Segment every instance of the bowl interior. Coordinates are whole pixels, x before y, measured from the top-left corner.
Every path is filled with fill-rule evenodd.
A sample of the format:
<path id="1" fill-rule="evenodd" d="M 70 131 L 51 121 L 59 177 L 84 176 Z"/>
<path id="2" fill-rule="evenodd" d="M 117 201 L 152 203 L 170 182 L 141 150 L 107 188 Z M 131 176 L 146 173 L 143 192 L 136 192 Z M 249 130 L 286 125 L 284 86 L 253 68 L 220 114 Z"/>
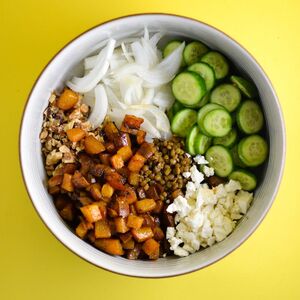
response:
<path id="1" fill-rule="evenodd" d="M 36 83 L 32 91 L 24 113 L 20 137 L 20 156 L 24 179 L 29 193 L 35 207 L 45 223 L 58 239 L 74 252 L 91 263 L 109 270 L 123 274 L 146 277 L 160 277 L 176 275 L 193 271 L 215 262 L 235 249 L 252 233 L 267 212 L 273 201 L 278 188 L 282 173 L 285 155 L 285 144 L 284 125 L 278 101 L 270 82 L 260 67 L 250 54 L 238 44 L 223 33 L 207 25 L 191 19 L 169 15 L 154 14 L 132 16 L 115 20 L 94 28 L 77 38 L 64 48 L 47 66 Z M 110 256 L 97 250 L 74 235 L 64 223 L 56 211 L 51 198 L 47 191 L 45 184 L 46 176 L 44 170 L 39 135 L 42 123 L 43 112 L 48 103 L 49 96 L 52 91 L 62 89 L 64 82 L 74 74 L 80 73 L 78 63 L 87 56 L 95 52 L 105 38 L 112 37 L 117 40 L 134 35 L 139 35 L 146 25 L 150 31 L 162 31 L 167 34 L 163 41 L 176 37 L 201 40 L 212 48 L 224 53 L 244 75 L 251 78 L 258 88 L 265 115 L 267 127 L 267 133 L 270 145 L 270 152 L 267 167 L 262 171 L 263 177 L 259 186 L 255 192 L 255 199 L 247 214 L 241 221 L 233 233 L 223 241 L 211 247 L 185 258 L 164 258 L 154 262 L 144 261 L 130 261 L 123 258 Z"/>

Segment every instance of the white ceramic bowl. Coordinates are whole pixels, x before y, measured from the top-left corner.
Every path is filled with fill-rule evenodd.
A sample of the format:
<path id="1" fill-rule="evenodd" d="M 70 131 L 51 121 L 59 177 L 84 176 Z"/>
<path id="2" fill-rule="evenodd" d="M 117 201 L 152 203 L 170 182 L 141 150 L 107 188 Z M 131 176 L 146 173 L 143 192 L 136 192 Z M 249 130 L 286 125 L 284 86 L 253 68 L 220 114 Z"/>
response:
<path id="1" fill-rule="evenodd" d="M 51 232 L 67 247 L 79 256 L 95 265 L 117 273 L 141 277 L 162 277 L 173 276 L 198 270 L 219 260 L 231 252 L 247 239 L 260 223 L 268 211 L 276 195 L 282 175 L 285 161 L 285 134 L 284 123 L 279 103 L 271 83 L 262 69 L 251 55 L 240 45 L 228 36 L 220 31 L 199 21 L 174 15 L 156 14 L 142 14 L 116 19 L 97 26 L 76 38 L 61 50 L 50 62 L 39 77 L 32 90 L 25 108 L 20 134 L 20 157 L 24 180 L 31 199 L 39 215 Z M 236 64 L 242 73 L 252 78 L 258 88 L 265 114 L 270 146 L 270 151 L 268 163 L 263 175 L 263 180 L 255 192 L 255 199 L 249 211 L 231 235 L 223 241 L 211 247 L 185 258 L 164 258 L 154 262 L 148 261 L 132 261 L 108 255 L 96 249 L 80 239 L 68 229 L 56 211 L 51 197 L 47 191 L 45 183 L 46 176 L 44 170 L 39 137 L 42 122 L 43 112 L 47 104 L 51 91 L 60 89 L 81 60 L 92 52 L 96 44 L 108 37 L 112 37 L 116 39 L 127 36 L 142 30 L 146 25 L 151 30 L 162 30 L 173 36 L 181 36 L 203 41 L 212 48 L 220 51 Z"/>

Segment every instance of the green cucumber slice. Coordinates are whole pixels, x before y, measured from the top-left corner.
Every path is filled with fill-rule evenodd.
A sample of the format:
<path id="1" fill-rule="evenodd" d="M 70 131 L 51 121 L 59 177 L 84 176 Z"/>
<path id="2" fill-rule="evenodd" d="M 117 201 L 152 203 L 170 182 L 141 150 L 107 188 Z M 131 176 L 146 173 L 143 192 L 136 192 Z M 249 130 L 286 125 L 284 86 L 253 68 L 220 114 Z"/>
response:
<path id="1" fill-rule="evenodd" d="M 230 114 L 225 110 L 223 109 L 216 109 L 211 111 L 206 114 L 205 115 L 201 124 L 201 128 L 203 128 L 204 132 L 208 133 L 208 136 L 215 137 L 223 137 L 229 133 L 232 127 L 232 122 Z"/>
<path id="2" fill-rule="evenodd" d="M 210 146 L 212 141 L 213 140 L 209 137 L 199 132 L 195 138 L 194 145 L 194 149 L 196 154 L 200 154 L 201 155 L 205 154 L 205 153 Z"/>
<path id="3" fill-rule="evenodd" d="M 229 175 L 229 179 L 236 180 L 234 181 L 239 181 L 241 185 L 243 190 L 250 191 L 254 190 L 257 184 L 257 180 L 255 175 L 252 173 L 248 171 L 241 169 L 239 169 L 234 171 Z"/>
<path id="4" fill-rule="evenodd" d="M 198 41 L 193 41 L 186 46 L 183 52 L 183 56 L 184 60 L 187 65 L 191 65 L 199 61 L 202 56 L 209 51 L 208 47 L 202 43 Z"/>
<path id="5" fill-rule="evenodd" d="M 201 58 L 201 62 L 204 62 L 211 66 L 214 70 L 216 79 L 219 80 L 224 78 L 228 75 L 229 71 L 229 65 L 226 58 L 221 54 L 215 51 L 212 51 L 207 53 Z"/>
<path id="6" fill-rule="evenodd" d="M 186 146 L 187 152 L 191 155 L 196 155 L 195 146 L 195 139 L 199 132 L 199 127 L 196 125 L 194 125 L 189 132 L 186 139 Z"/>
<path id="7" fill-rule="evenodd" d="M 203 119 L 205 115 L 205 114 L 215 109 L 224 109 L 223 107 L 217 104 L 209 103 L 205 105 L 198 111 L 197 121 L 199 126 L 200 126 L 200 122 L 201 124 Z"/>
<path id="8" fill-rule="evenodd" d="M 258 94 L 256 86 L 251 82 L 243 78 L 238 76 L 232 75 L 230 78 L 231 82 L 237 86 L 245 96 L 249 98 L 253 98 L 257 96 Z"/>
<path id="9" fill-rule="evenodd" d="M 178 74 L 175 78 L 172 83 L 172 91 L 175 97 L 178 101 L 184 105 L 193 105 L 197 104 L 206 93 L 206 88 L 205 83 L 202 77 L 198 74 L 194 72 L 186 71 Z"/>
<path id="10" fill-rule="evenodd" d="M 186 137 L 191 127 L 196 123 L 197 119 L 197 113 L 195 110 L 189 109 L 184 109 L 180 111 L 176 113 L 176 114 L 173 118 L 171 125 L 171 129 L 173 133 L 181 137 Z"/>
<path id="11" fill-rule="evenodd" d="M 223 106 L 230 112 L 234 111 L 238 106 L 240 104 L 241 98 L 241 94 L 238 88 L 231 84 L 222 84 L 218 86 L 211 92 L 211 96 L 210 99 L 211 103 L 215 103 Z"/>
<path id="12" fill-rule="evenodd" d="M 246 137 L 241 140 L 238 145 L 238 153 L 239 157 L 246 166 L 251 167 L 255 167 L 261 165 L 266 159 L 268 155 L 268 145 L 267 143 L 261 136 L 257 135 L 253 135 Z"/>
<path id="13" fill-rule="evenodd" d="M 222 137 L 215 137 L 213 140 L 213 144 L 216 145 L 222 145 L 229 148 L 233 146 L 236 143 L 237 139 L 237 130 L 234 128 L 231 129 L 231 130 L 226 136 Z"/>
<path id="14" fill-rule="evenodd" d="M 243 132 L 247 134 L 253 134 L 259 132 L 263 127 L 264 123 L 264 119 L 262 111 L 260 107 L 255 101 L 251 100 L 245 100 L 241 105 L 238 111 L 237 112 L 237 122 L 239 129 Z"/>
<path id="15" fill-rule="evenodd" d="M 235 146 L 231 148 L 231 153 L 234 165 L 240 167 L 244 168 L 247 167 L 241 160 L 239 157 L 238 152 L 237 145 L 235 145 Z"/>
<path id="16" fill-rule="evenodd" d="M 164 58 L 171 54 L 174 50 L 182 44 L 182 41 L 176 40 L 172 40 L 174 41 L 171 41 L 164 47 L 163 52 L 163 56 Z M 181 66 L 185 66 L 185 62 L 182 56 L 182 59 Z"/>
<path id="17" fill-rule="evenodd" d="M 176 101 L 175 101 L 172 107 L 172 108 L 174 115 L 179 111 L 185 108 L 180 102 Z"/>
<path id="18" fill-rule="evenodd" d="M 208 103 L 210 98 L 210 94 L 208 91 L 197 104 L 193 105 L 186 105 L 186 107 L 191 108 L 198 109 L 202 107 Z"/>
<path id="19" fill-rule="evenodd" d="M 220 145 L 216 145 L 211 147 L 206 151 L 205 157 L 211 167 L 214 168 L 215 174 L 221 177 L 227 177 L 233 170 L 233 163 L 231 155 L 227 148 L 226 147 Z"/>
<path id="20" fill-rule="evenodd" d="M 200 62 L 193 64 L 187 68 L 190 71 L 192 71 L 197 73 L 204 79 L 206 86 L 207 91 L 211 90 L 215 84 L 215 74 L 213 68 L 207 64 L 205 63 Z"/>

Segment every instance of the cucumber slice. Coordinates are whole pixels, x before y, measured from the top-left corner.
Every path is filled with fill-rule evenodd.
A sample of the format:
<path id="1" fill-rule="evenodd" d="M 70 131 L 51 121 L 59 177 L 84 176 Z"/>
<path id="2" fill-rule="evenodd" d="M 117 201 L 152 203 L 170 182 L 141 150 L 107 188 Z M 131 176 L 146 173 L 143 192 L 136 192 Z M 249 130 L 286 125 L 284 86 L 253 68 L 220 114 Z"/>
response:
<path id="1" fill-rule="evenodd" d="M 199 127 L 196 125 L 194 125 L 189 132 L 186 139 L 186 148 L 188 153 L 192 155 L 196 155 L 195 146 L 195 139 L 199 132 Z"/>
<path id="2" fill-rule="evenodd" d="M 216 79 L 219 80 L 224 78 L 228 75 L 229 71 L 229 65 L 226 58 L 221 54 L 217 52 L 213 51 L 206 53 L 201 59 L 201 62 L 204 62 L 211 66 L 214 70 Z"/>
<path id="3" fill-rule="evenodd" d="M 176 40 L 172 40 L 174 41 L 171 41 L 167 44 L 163 50 L 163 56 L 164 58 L 171 54 L 175 49 L 181 45 L 182 41 Z M 182 67 L 186 65 L 185 64 L 183 57 L 182 56 L 182 60 L 181 65 Z"/>
<path id="4" fill-rule="evenodd" d="M 212 140 L 211 138 L 199 132 L 195 138 L 194 145 L 194 149 L 196 153 L 197 154 L 204 155 L 207 150 L 210 147 Z"/>
<path id="5" fill-rule="evenodd" d="M 258 94 L 256 86 L 251 82 L 246 80 L 243 78 L 238 76 L 232 75 L 230 78 L 231 82 L 237 86 L 245 96 L 249 98 L 253 98 L 257 96 Z"/>
<path id="6" fill-rule="evenodd" d="M 167 116 L 168 118 L 170 123 L 171 123 L 174 116 L 173 110 L 172 107 L 167 111 Z"/>
<path id="7" fill-rule="evenodd" d="M 215 137 L 213 140 L 213 144 L 216 145 L 222 145 L 229 148 L 233 146 L 237 140 L 237 130 L 234 128 L 231 129 L 231 130 L 226 136 L 222 137 Z"/>
<path id="8" fill-rule="evenodd" d="M 231 153 L 234 165 L 240 167 L 244 168 L 247 167 L 241 160 L 238 154 L 238 148 L 236 144 L 231 150 Z"/>
<path id="9" fill-rule="evenodd" d="M 191 65 L 199 61 L 202 56 L 209 51 L 208 47 L 202 43 L 198 41 L 193 41 L 186 46 L 183 52 L 183 56 L 184 60 L 187 65 Z"/>
<path id="10" fill-rule="evenodd" d="M 251 167 L 255 167 L 262 164 L 266 159 L 268 155 L 268 145 L 267 143 L 261 136 L 257 135 L 253 135 L 246 137 L 241 140 L 238 145 L 238 153 L 239 157 L 245 165 Z"/>
<path id="11" fill-rule="evenodd" d="M 241 94 L 238 88 L 231 84 L 221 84 L 212 91 L 210 99 L 211 103 L 215 103 L 223 106 L 230 112 L 234 111 L 238 106 L 240 104 L 241 98 Z"/>
<path id="12" fill-rule="evenodd" d="M 173 118 L 171 125 L 172 132 L 177 135 L 181 137 L 186 137 L 191 127 L 196 123 L 197 119 L 197 113 L 195 110 L 189 109 L 184 109 L 180 111 L 176 113 L 176 114 Z"/>
<path id="13" fill-rule="evenodd" d="M 197 109 L 201 108 L 202 107 L 208 103 L 210 98 L 210 93 L 208 93 L 210 92 L 206 93 L 198 103 L 194 105 L 186 105 L 186 107 Z"/>
<path id="14" fill-rule="evenodd" d="M 194 72 L 187 71 L 178 74 L 175 78 L 172 83 L 172 91 L 175 97 L 178 101 L 184 105 L 193 105 L 197 104 L 206 93 L 206 88 L 205 83 L 202 77 L 198 74 Z"/>
<path id="15" fill-rule="evenodd" d="M 262 128 L 264 124 L 264 119 L 262 111 L 260 107 L 255 101 L 251 100 L 245 100 L 241 105 L 237 113 L 237 124 L 240 130 L 245 133 L 247 134 L 251 134 L 259 132 Z"/>
<path id="16" fill-rule="evenodd" d="M 223 137 L 227 135 L 230 131 L 232 127 L 232 122 L 230 114 L 225 110 L 223 109 L 216 109 L 209 112 L 204 116 L 203 121 L 201 124 L 201 128 L 203 128 L 204 132 L 208 132 L 208 136 L 217 137 Z"/>
<path id="17" fill-rule="evenodd" d="M 243 190 L 250 191 L 254 190 L 257 184 L 257 180 L 255 175 L 252 173 L 248 171 L 241 169 L 233 171 L 229 176 L 229 179 L 236 180 L 234 181 L 239 181 L 241 185 Z"/>
<path id="18" fill-rule="evenodd" d="M 231 155 L 227 148 L 223 146 L 220 145 L 216 145 L 211 147 L 206 151 L 205 157 L 211 167 L 215 169 L 215 174 L 221 177 L 227 177 L 233 170 L 233 163 Z"/>
<path id="19" fill-rule="evenodd" d="M 198 111 L 197 122 L 200 127 L 201 122 L 202 124 L 203 119 L 206 114 L 207 113 L 215 109 L 224 109 L 223 107 L 217 104 L 209 103 L 205 105 Z"/>
<path id="20" fill-rule="evenodd" d="M 214 71 L 212 67 L 205 63 L 198 62 L 188 67 L 188 70 L 191 71 L 198 73 L 204 80 L 205 82 L 207 91 L 211 90 L 213 87 L 215 83 L 215 75 Z"/>

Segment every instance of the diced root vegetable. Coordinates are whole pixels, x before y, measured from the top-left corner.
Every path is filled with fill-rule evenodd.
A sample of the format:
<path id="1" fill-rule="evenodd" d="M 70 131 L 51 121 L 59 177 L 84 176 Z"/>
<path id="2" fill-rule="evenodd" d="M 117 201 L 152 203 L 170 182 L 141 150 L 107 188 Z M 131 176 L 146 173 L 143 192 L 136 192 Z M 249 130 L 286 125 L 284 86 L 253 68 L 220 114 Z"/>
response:
<path id="1" fill-rule="evenodd" d="M 133 249 L 128 251 L 127 254 L 127 259 L 134 260 L 138 259 L 139 256 L 141 252 L 141 245 L 139 244 L 135 244 L 134 248 Z"/>
<path id="2" fill-rule="evenodd" d="M 113 122 L 107 122 L 104 126 L 104 131 L 107 138 L 111 141 L 115 140 L 114 139 L 114 134 L 115 134 L 119 132 L 117 128 Z"/>
<path id="3" fill-rule="evenodd" d="M 128 216 L 130 211 L 129 209 L 129 205 L 127 201 L 123 198 L 121 197 L 117 197 L 116 202 L 116 210 L 119 216 L 124 218 Z"/>
<path id="4" fill-rule="evenodd" d="M 102 218 L 105 219 L 106 219 L 107 213 L 107 204 L 103 201 L 99 201 L 94 204 L 97 204 L 101 213 Z"/>
<path id="5" fill-rule="evenodd" d="M 121 131 L 130 133 L 132 134 L 136 134 L 138 129 L 139 129 L 144 120 L 141 118 L 131 115 L 125 115 L 125 117 L 121 126 Z"/>
<path id="6" fill-rule="evenodd" d="M 133 186 L 138 186 L 140 178 L 140 176 L 138 172 L 130 172 L 128 179 L 129 184 Z"/>
<path id="7" fill-rule="evenodd" d="M 146 132 L 142 130 L 138 130 L 136 137 L 138 145 L 139 144 L 141 144 L 145 142 Z"/>
<path id="8" fill-rule="evenodd" d="M 148 159 L 154 154 L 155 150 L 155 146 L 152 144 L 145 142 L 140 146 L 140 147 L 137 152 L 137 154 L 139 154 L 145 158 L 146 159 Z"/>
<path id="9" fill-rule="evenodd" d="M 126 233 L 129 229 L 126 224 L 126 219 L 121 217 L 118 217 L 114 219 L 115 224 L 116 232 L 122 233 Z"/>
<path id="10" fill-rule="evenodd" d="M 155 214 L 160 214 L 163 208 L 163 201 L 159 200 L 160 201 L 156 201 L 156 205 L 152 212 Z"/>
<path id="11" fill-rule="evenodd" d="M 95 237 L 96 239 L 101 238 L 110 238 L 111 236 L 111 231 L 109 226 L 106 220 L 100 220 L 95 223 L 95 227 L 94 231 Z"/>
<path id="12" fill-rule="evenodd" d="M 139 172 L 144 165 L 146 160 L 147 159 L 138 153 L 136 153 L 130 160 L 128 165 L 128 169 L 132 172 Z"/>
<path id="13" fill-rule="evenodd" d="M 66 131 L 66 132 L 68 139 L 72 142 L 77 142 L 81 140 L 85 135 L 85 131 L 83 129 L 79 128 L 73 128 Z"/>
<path id="14" fill-rule="evenodd" d="M 88 231 L 88 230 L 93 228 L 93 225 L 90 223 L 85 222 L 87 221 L 82 220 L 78 226 L 77 226 L 75 231 L 77 235 L 81 238 L 84 238 L 86 235 Z"/>
<path id="15" fill-rule="evenodd" d="M 99 183 L 95 183 L 90 186 L 89 191 L 91 194 L 94 200 L 99 201 L 103 198 L 101 192 L 101 187 Z"/>
<path id="16" fill-rule="evenodd" d="M 75 92 L 70 89 L 65 89 L 58 99 L 57 101 L 57 105 L 60 109 L 64 110 L 68 110 L 74 107 L 76 103 L 77 103 L 79 99 L 79 95 Z"/>
<path id="17" fill-rule="evenodd" d="M 102 219 L 102 216 L 99 208 L 97 204 L 92 204 L 81 207 L 80 209 L 85 218 L 88 222 L 93 223 L 97 221 Z"/>
<path id="18" fill-rule="evenodd" d="M 112 156 L 111 159 L 111 164 L 113 168 L 117 169 L 121 169 L 124 165 L 124 161 L 121 155 L 117 154 L 116 154 Z"/>
<path id="19" fill-rule="evenodd" d="M 111 198 L 114 192 L 114 189 L 110 184 L 106 183 L 102 186 L 102 188 L 101 192 L 103 197 L 107 198 Z"/>
<path id="20" fill-rule="evenodd" d="M 103 144 L 93 136 L 91 135 L 90 135 L 85 138 L 85 151 L 90 154 L 98 154 L 106 150 Z"/>
<path id="21" fill-rule="evenodd" d="M 118 149 L 125 146 L 131 147 L 131 140 L 129 134 L 124 132 L 117 132 L 119 133 L 114 133 L 114 135 L 113 142 L 116 148 Z"/>
<path id="22" fill-rule="evenodd" d="M 150 259 L 154 259 L 152 260 L 158 259 L 159 255 L 159 248 L 160 246 L 158 242 L 151 238 L 145 241 L 142 247 L 143 251 L 148 255 Z"/>
<path id="23" fill-rule="evenodd" d="M 160 227 L 155 227 L 153 230 L 154 235 L 154 239 L 158 241 L 160 241 L 164 239 L 165 235 L 163 231 Z"/>
<path id="24" fill-rule="evenodd" d="M 48 180 L 48 186 L 49 188 L 53 188 L 54 187 L 62 184 L 63 180 L 63 176 L 61 175 L 57 175 L 52 177 Z"/>
<path id="25" fill-rule="evenodd" d="M 123 160 L 124 161 L 125 161 L 129 160 L 132 156 L 133 154 L 131 149 L 130 146 L 125 146 L 121 147 L 117 152 L 117 155 L 121 156 Z"/>
<path id="26" fill-rule="evenodd" d="M 127 250 L 131 250 L 134 249 L 135 243 L 133 239 L 130 240 L 126 242 L 123 242 L 122 244 L 123 248 Z"/>
<path id="27" fill-rule="evenodd" d="M 116 239 L 96 239 L 94 243 L 96 247 L 105 252 L 112 255 L 123 255 L 124 253 L 120 240 Z"/>
<path id="28" fill-rule="evenodd" d="M 156 207 L 156 203 L 155 200 L 151 199 L 142 199 L 144 200 L 140 200 L 136 202 L 135 203 L 135 207 L 138 213 L 144 213 L 152 211 Z"/>
<path id="29" fill-rule="evenodd" d="M 73 221 L 74 215 L 73 209 L 73 205 L 70 203 L 68 203 L 63 209 L 59 211 L 60 216 L 65 220 L 70 222 Z"/>
<path id="30" fill-rule="evenodd" d="M 74 175 L 72 177 L 72 183 L 76 188 L 81 189 L 87 188 L 90 184 L 79 171 L 75 171 Z"/>
<path id="31" fill-rule="evenodd" d="M 138 229 L 132 229 L 131 232 L 134 238 L 137 242 L 143 242 L 153 237 L 154 235 L 152 229 L 149 227 L 142 227 Z"/>
<path id="32" fill-rule="evenodd" d="M 142 217 L 137 216 L 133 215 L 129 215 L 127 219 L 127 226 L 134 229 L 138 229 L 142 227 L 144 220 Z"/>
<path id="33" fill-rule="evenodd" d="M 74 191 L 74 187 L 72 181 L 72 175 L 68 174 L 64 174 L 63 179 L 63 181 L 61 187 L 65 190 L 69 192 L 73 192 Z"/>
<path id="34" fill-rule="evenodd" d="M 135 192 L 134 189 L 133 189 L 129 187 L 125 187 L 127 188 L 123 191 L 119 192 L 119 196 L 118 199 L 121 200 L 121 199 L 129 204 L 131 204 L 137 201 L 137 197 Z"/>
<path id="35" fill-rule="evenodd" d="M 122 242 L 125 243 L 131 240 L 132 240 L 133 237 L 132 236 L 131 232 L 126 232 L 128 233 L 120 234 L 120 236 L 119 236 Z"/>
<path id="36" fill-rule="evenodd" d="M 119 173 L 115 172 L 111 172 L 105 175 L 105 179 L 114 189 L 119 190 L 125 190 L 126 186 L 125 188 L 125 184 L 124 186 L 125 180 Z"/>
<path id="37" fill-rule="evenodd" d="M 102 153 L 98 155 L 100 156 L 99 157 L 102 164 L 106 165 L 110 165 L 110 161 L 111 155 L 107 153 Z"/>

